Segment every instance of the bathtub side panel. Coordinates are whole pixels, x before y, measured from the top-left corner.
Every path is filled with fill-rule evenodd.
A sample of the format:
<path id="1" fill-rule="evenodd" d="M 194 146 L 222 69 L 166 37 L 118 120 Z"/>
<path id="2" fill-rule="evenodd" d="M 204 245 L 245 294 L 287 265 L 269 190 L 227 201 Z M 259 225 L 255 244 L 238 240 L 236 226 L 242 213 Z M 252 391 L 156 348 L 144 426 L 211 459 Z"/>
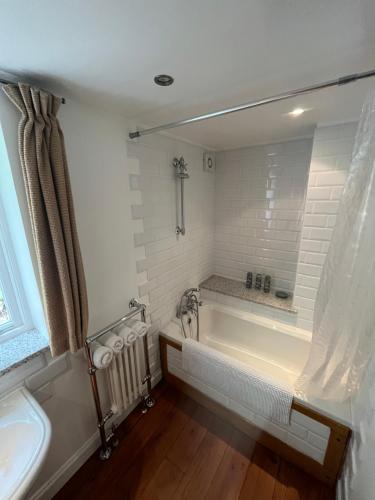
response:
<path id="1" fill-rule="evenodd" d="M 172 374 L 195 388 L 210 398 L 236 413 L 259 429 L 268 433 L 297 450 L 308 456 L 319 463 L 323 465 L 330 433 L 330 429 L 326 426 L 292 409 L 290 425 L 284 425 L 268 420 L 258 413 L 245 408 L 221 394 L 208 385 L 197 379 L 187 374 L 182 367 L 182 353 L 174 348 L 167 345 L 167 361 L 168 371 Z"/>

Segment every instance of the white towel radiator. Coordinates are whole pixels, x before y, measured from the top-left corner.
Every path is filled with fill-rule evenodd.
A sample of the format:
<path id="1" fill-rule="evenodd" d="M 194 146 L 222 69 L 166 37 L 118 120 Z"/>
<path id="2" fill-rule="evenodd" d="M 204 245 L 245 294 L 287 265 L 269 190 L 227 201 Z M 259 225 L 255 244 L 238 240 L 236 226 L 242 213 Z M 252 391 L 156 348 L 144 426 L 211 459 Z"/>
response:
<path id="1" fill-rule="evenodd" d="M 151 395 L 151 376 L 148 349 L 147 333 L 143 338 L 137 339 L 135 344 L 125 348 L 122 352 L 115 356 L 110 366 L 107 370 L 108 378 L 118 376 L 120 380 L 119 390 L 122 392 L 110 395 L 113 402 L 120 401 L 119 409 L 125 409 L 131 404 L 140 396 L 142 396 L 143 404 L 143 414 L 155 405 L 155 401 Z M 97 424 L 101 440 L 100 459 L 107 460 L 111 455 L 113 446 L 115 446 L 117 442 L 113 425 L 111 432 L 107 436 L 104 424 L 115 414 L 112 408 L 103 415 L 96 373 L 97 369 L 93 363 L 91 347 L 90 349 L 91 344 L 107 333 L 140 313 L 142 322 L 146 322 L 146 306 L 133 298 L 129 303 L 130 311 L 124 316 L 93 335 L 87 338 L 85 342 L 88 364 L 88 369 L 97 415 Z M 141 364 L 139 359 L 141 348 L 141 343 L 143 343 L 143 348 L 145 371 L 145 376 L 141 379 Z M 146 393 L 142 395 L 143 384 L 146 384 Z M 109 387 L 114 387 L 114 384 L 109 384 Z"/>

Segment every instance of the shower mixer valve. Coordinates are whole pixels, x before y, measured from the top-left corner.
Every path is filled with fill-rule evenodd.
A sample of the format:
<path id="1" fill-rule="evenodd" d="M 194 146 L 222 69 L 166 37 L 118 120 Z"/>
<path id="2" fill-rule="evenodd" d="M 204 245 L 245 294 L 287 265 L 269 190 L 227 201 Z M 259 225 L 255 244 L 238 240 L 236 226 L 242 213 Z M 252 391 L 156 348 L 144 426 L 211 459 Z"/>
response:
<path id="1" fill-rule="evenodd" d="M 187 170 L 187 163 L 184 159 L 182 155 L 179 159 L 174 157 L 173 162 L 173 166 L 175 167 L 176 171 L 176 177 L 179 178 L 188 178 L 189 176 Z"/>

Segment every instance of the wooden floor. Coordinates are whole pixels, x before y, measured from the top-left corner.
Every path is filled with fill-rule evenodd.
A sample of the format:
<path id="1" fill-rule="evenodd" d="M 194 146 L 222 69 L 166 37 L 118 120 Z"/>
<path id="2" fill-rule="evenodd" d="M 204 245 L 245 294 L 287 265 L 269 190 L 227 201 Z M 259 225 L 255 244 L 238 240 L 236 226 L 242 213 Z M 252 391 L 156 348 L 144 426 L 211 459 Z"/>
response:
<path id="1" fill-rule="evenodd" d="M 191 500 L 229 500 L 234 499 L 251 500 L 330 500 L 334 498 L 333 492 L 325 486 L 265 448 L 255 443 L 248 437 L 172 387 L 162 383 L 154 391 L 157 401 L 156 406 L 144 416 L 137 408 L 118 429 L 120 443 L 109 461 L 101 462 L 95 453 L 55 497 L 56 500 L 69 499 L 93 499 Z"/>

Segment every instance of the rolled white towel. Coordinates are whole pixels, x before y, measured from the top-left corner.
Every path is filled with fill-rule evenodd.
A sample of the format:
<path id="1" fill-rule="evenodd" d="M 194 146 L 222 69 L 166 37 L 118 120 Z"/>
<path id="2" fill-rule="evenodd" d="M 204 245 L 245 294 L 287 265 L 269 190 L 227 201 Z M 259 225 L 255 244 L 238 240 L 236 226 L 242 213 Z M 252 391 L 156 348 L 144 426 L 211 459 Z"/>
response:
<path id="1" fill-rule="evenodd" d="M 102 369 L 107 368 L 110 364 L 113 358 L 114 353 L 112 349 L 106 346 L 104 346 L 97 342 L 92 343 L 92 354 L 94 366 L 98 369 Z"/>
<path id="2" fill-rule="evenodd" d="M 128 326 L 140 337 L 142 337 L 148 333 L 149 327 L 146 323 L 136 319 L 131 319 L 127 321 L 127 326 Z"/>
<path id="3" fill-rule="evenodd" d="M 133 329 L 126 325 L 118 326 L 115 330 L 116 334 L 123 339 L 125 345 L 128 346 L 132 345 L 136 340 L 137 338 L 137 334 Z"/>
<path id="4" fill-rule="evenodd" d="M 114 403 L 112 403 L 111 407 L 111 411 L 116 415 L 119 411 L 119 410 L 118 406 Z"/>
<path id="5" fill-rule="evenodd" d="M 100 342 L 102 345 L 110 348 L 113 350 L 115 354 L 119 353 L 122 349 L 124 345 L 124 341 L 123 338 L 117 335 L 113 332 L 109 331 L 101 337 Z"/>

